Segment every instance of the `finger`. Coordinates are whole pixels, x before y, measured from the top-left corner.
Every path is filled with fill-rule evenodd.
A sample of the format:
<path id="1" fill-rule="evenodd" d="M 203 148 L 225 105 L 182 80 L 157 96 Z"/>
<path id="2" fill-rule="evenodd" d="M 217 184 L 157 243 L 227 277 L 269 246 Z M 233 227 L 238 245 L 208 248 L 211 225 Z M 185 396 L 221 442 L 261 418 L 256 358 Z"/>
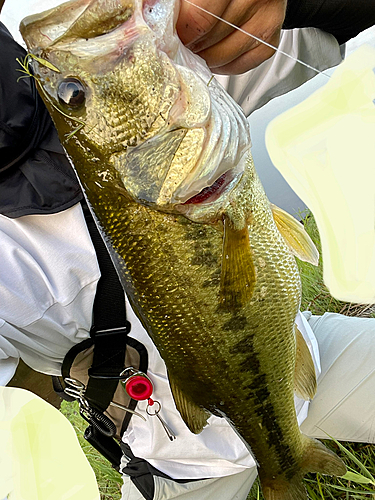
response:
<path id="1" fill-rule="evenodd" d="M 275 53 L 275 50 L 265 45 L 258 43 L 259 44 L 227 64 L 213 68 L 211 68 L 214 73 L 225 75 L 237 75 L 242 74 L 250 70 L 255 68 L 268 59 Z M 275 36 L 270 43 L 276 47 L 278 45 L 280 36 L 279 34 L 275 34 Z"/>
<path id="2" fill-rule="evenodd" d="M 183 43 L 186 45 L 196 41 L 211 30 L 216 25 L 218 21 L 216 18 L 194 6 L 184 0 L 181 0 L 179 16 L 178 18 L 176 27 L 178 35 Z M 210 0 L 190 0 L 195 4 L 218 16 L 222 16 L 230 0 L 215 0 L 215 3 Z"/>
<path id="3" fill-rule="evenodd" d="M 257 38 L 273 45 L 278 45 L 281 26 L 283 18 L 283 14 L 277 10 L 271 11 L 267 10 L 266 15 L 263 10 L 258 10 L 256 13 L 248 22 L 241 26 L 241 31 L 235 31 L 221 41 L 211 47 L 198 52 L 198 55 L 204 58 L 210 68 L 214 69 L 226 65 L 230 63 L 247 52 L 258 47 L 260 42 L 250 35 L 255 35 Z M 269 58 L 273 52 L 268 48 L 264 51 L 259 49 L 260 53 L 269 54 Z"/>
<path id="4" fill-rule="evenodd" d="M 238 27 L 244 25 L 247 21 L 253 17 L 256 12 L 257 8 L 253 2 L 249 6 L 249 2 L 231 2 L 221 16 L 222 20 L 218 21 L 209 32 L 200 37 L 196 42 L 189 44 L 189 48 L 196 53 L 206 49 L 216 44 L 231 34 L 236 28 L 230 25 L 238 26 Z M 225 21 L 229 22 L 231 25 L 227 24 Z"/>

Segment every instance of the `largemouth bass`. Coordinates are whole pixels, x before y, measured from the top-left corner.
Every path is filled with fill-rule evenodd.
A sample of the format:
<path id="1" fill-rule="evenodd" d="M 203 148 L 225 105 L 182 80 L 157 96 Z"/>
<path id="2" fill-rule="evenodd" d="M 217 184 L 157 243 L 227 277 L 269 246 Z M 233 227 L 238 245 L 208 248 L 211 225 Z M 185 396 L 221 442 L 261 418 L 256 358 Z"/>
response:
<path id="1" fill-rule="evenodd" d="M 38 86 L 57 127 L 60 138 L 73 162 L 101 227 L 115 253 L 120 275 L 133 307 L 165 361 L 176 406 L 191 432 L 202 431 L 210 412 L 228 419 L 250 448 L 257 461 L 263 492 L 267 500 L 301 500 L 307 498 L 301 478 L 309 471 L 340 475 L 346 473 L 343 463 L 320 443 L 301 434 L 297 421 L 294 404 L 294 389 L 308 399 L 313 397 L 316 382 L 312 359 L 301 335 L 295 327 L 301 292 L 298 270 L 290 248 L 304 258 L 315 260 L 314 250 L 297 222 L 278 209 L 272 210 L 256 173 L 250 154 L 250 138 L 246 118 L 236 104 L 215 81 L 203 62 L 183 47 L 175 33 L 179 2 L 172 0 L 76 0 L 22 21 L 21 31 L 29 49 Z"/>

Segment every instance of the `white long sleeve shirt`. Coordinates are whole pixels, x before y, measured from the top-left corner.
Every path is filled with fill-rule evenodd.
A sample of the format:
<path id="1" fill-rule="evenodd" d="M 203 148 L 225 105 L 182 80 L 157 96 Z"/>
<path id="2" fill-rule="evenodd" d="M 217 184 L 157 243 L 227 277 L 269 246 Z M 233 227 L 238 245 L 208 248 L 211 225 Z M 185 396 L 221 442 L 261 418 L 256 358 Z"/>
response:
<path id="1" fill-rule="evenodd" d="M 54 215 L 31 215 L 12 220 L 0 214 L 0 384 L 6 384 L 14 374 L 19 358 L 35 370 L 52 375 L 60 375 L 62 359 L 71 347 L 89 336 L 93 301 L 100 273 L 94 249 L 91 242 L 80 205 L 76 205 L 69 209 Z"/>

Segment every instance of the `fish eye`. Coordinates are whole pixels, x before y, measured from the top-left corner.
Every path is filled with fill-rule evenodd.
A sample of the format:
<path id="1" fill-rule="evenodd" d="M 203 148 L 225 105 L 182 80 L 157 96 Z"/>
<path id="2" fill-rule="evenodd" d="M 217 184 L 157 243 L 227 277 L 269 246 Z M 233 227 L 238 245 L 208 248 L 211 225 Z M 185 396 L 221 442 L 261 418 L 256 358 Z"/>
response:
<path id="1" fill-rule="evenodd" d="M 75 78 L 66 78 L 60 82 L 58 88 L 57 93 L 60 103 L 68 106 L 72 108 L 77 108 L 83 105 L 85 101 L 85 88 L 81 81 Z"/>

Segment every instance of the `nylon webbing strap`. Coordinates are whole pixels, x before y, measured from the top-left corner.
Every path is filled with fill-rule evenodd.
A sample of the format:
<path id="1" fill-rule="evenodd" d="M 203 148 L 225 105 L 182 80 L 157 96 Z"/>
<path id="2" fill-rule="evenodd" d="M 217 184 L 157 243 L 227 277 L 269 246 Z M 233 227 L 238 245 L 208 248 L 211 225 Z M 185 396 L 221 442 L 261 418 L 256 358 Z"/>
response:
<path id="1" fill-rule="evenodd" d="M 98 284 L 93 309 L 93 325 L 90 334 L 95 344 L 93 363 L 89 371 L 89 382 L 84 395 L 93 405 L 103 411 L 107 408 L 112 398 L 118 383 L 116 379 L 95 378 L 95 376 L 118 376 L 124 368 L 124 364 L 127 336 L 130 329 L 130 323 L 126 321 L 125 297 L 123 289 L 105 244 L 86 203 L 82 203 L 88 229 L 97 254 L 101 275 Z"/>

